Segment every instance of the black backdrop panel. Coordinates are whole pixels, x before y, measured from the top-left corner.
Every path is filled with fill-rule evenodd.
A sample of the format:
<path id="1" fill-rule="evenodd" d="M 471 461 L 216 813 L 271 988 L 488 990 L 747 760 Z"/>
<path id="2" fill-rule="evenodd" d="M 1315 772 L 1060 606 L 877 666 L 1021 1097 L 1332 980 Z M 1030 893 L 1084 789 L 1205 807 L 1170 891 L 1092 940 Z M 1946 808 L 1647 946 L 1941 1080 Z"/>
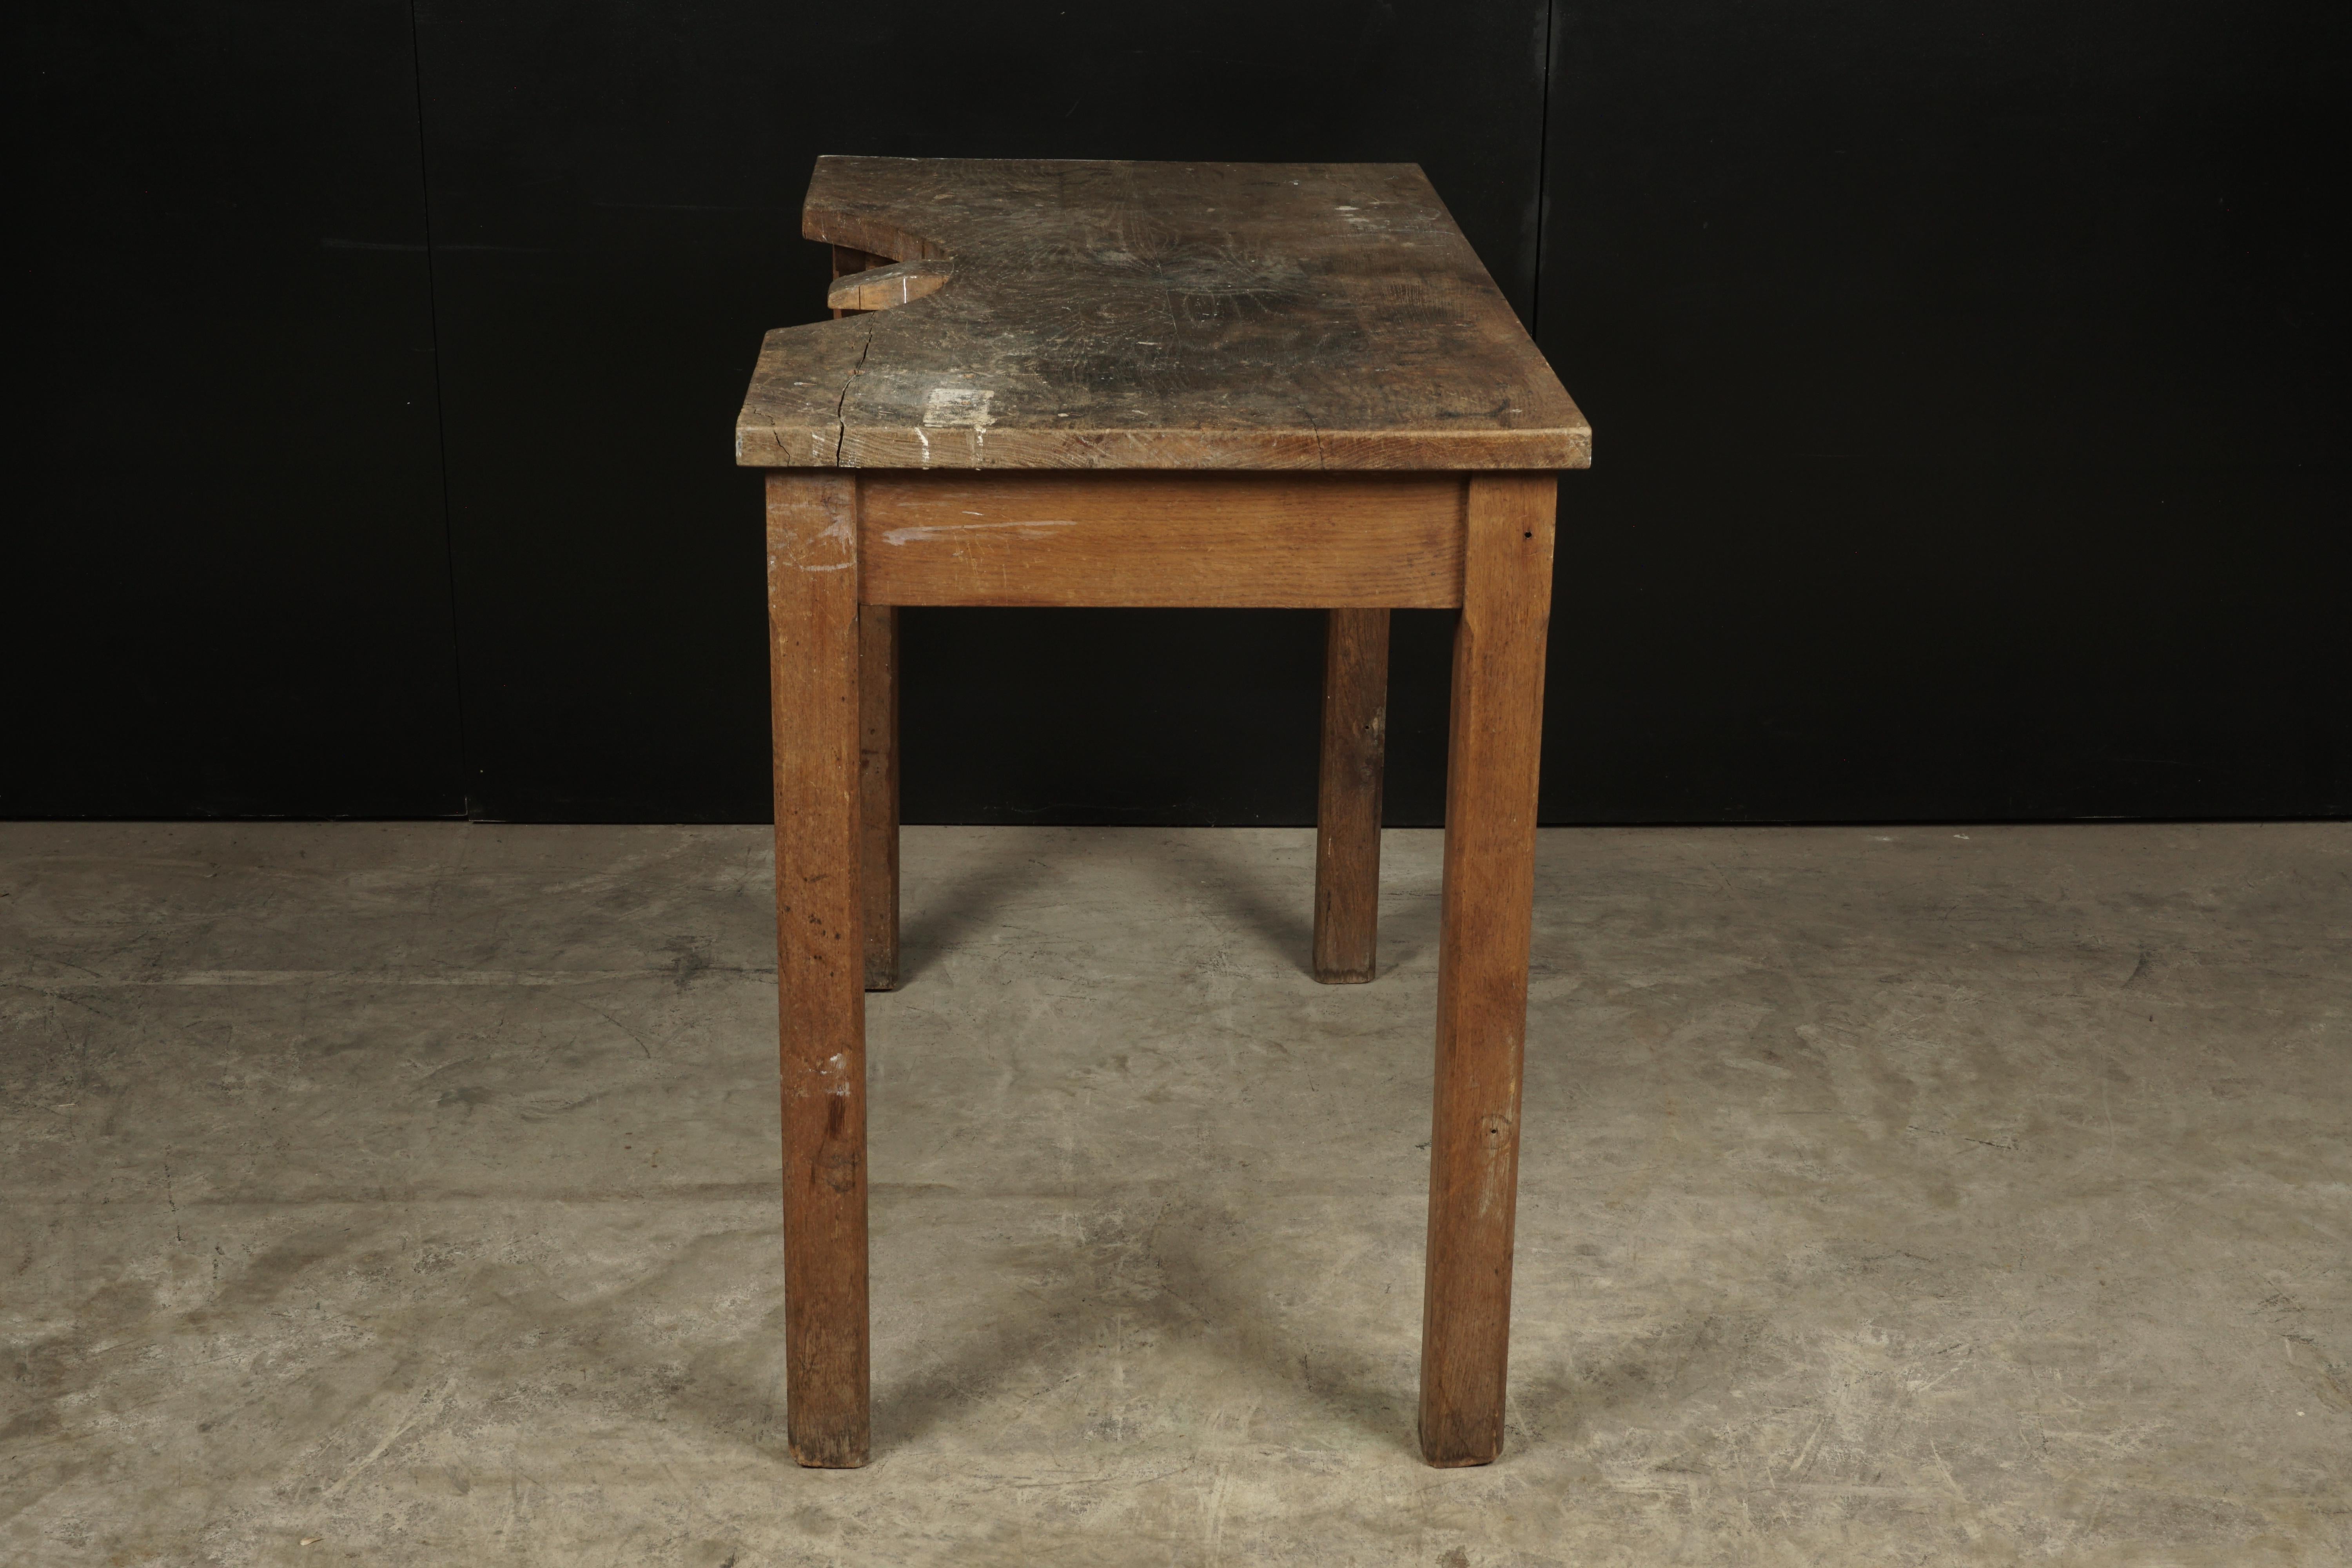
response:
<path id="1" fill-rule="evenodd" d="M 1538 337 L 1596 425 L 1596 468 L 1566 482 L 1548 718 L 1546 819 L 1591 821 L 2339 815 L 2352 809 L 2352 637 L 2347 637 L 2342 163 L 2347 57 L 2342 7 L 2245 0 L 1759 6 L 1669 0 L 1646 5 L 1560 5 L 1557 14 Z"/>
<path id="2" fill-rule="evenodd" d="M 43 1 L 11 15 L 19 113 L 18 429 L 28 436 L 13 470 L 5 621 L 14 651 L 6 742 L 0 744 L 0 813 L 16 816 L 432 816 L 462 809 L 457 694 L 436 430 L 431 306 L 410 16 L 403 0 L 201 0 L 176 5 Z"/>
<path id="3" fill-rule="evenodd" d="M 18 79 L 24 399 L 5 617 L 18 678 L 0 762 L 0 813 L 22 816 L 318 815 L 749 819 L 767 811 L 757 480 L 730 463 L 727 433 L 761 329 L 816 315 L 826 261 L 797 235 L 800 194 L 818 153 L 1417 160 L 1425 166 L 1596 422 L 1600 467 L 1565 482 L 1545 789 L 1549 821 L 2311 816 L 2352 813 L 2346 690 L 2342 220 L 2347 12 L 2281 0 L 1780 5 L 1392 5 L 804 7 L 419 1 L 334 0 L 291 9 L 223 0 L 171 9 L 45 1 L 9 14 Z M 907 815 L 913 820 L 1297 823 L 1311 814 L 1318 625 L 1306 614 L 929 611 L 907 616 Z M 1447 616 L 1397 617 L 1391 819 L 1432 822 L 1441 809 Z"/>
<path id="4" fill-rule="evenodd" d="M 828 260 L 798 235 L 799 202 L 818 153 L 1418 161 L 1524 313 L 1534 284 L 1546 17 L 1540 0 L 1466 7 L 1431 0 L 1123 7 L 1053 5 L 843 6 L 432 0 L 419 11 L 473 796 L 481 814 L 509 818 L 757 820 L 769 809 L 763 609 L 758 481 L 730 466 L 731 421 L 763 330 L 819 316 Z M 1311 817 L 1319 648 L 1315 617 L 1302 615 L 908 613 L 905 665 L 906 813 L 909 820 L 1249 822 Z M 1418 690 L 1435 681 L 1439 709 L 1398 769 L 1399 807 L 1433 812 L 1444 680 L 1442 635 Z"/>

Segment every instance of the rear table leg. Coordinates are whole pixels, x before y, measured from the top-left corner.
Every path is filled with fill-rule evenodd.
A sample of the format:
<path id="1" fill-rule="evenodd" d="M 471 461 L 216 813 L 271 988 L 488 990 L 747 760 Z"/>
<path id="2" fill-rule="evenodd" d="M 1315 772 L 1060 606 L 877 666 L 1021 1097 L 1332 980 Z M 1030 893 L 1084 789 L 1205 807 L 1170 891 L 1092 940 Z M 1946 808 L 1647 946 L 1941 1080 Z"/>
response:
<path id="1" fill-rule="evenodd" d="M 899 818 L 898 617 L 896 608 L 866 605 L 859 610 L 861 854 L 864 907 L 864 986 L 866 991 L 891 991 L 898 985 Z"/>
<path id="2" fill-rule="evenodd" d="M 1325 984 L 1365 983 L 1374 978 L 1375 967 L 1390 612 L 1385 609 L 1332 609 L 1328 614 L 1321 752 L 1313 964 L 1314 978 Z"/>

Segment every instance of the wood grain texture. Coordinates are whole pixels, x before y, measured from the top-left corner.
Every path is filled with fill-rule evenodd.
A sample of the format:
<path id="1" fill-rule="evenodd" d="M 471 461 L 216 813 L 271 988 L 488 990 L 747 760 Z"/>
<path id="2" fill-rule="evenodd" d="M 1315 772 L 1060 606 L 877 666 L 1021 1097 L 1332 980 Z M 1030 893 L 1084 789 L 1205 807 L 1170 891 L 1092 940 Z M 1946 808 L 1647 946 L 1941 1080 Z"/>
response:
<path id="1" fill-rule="evenodd" d="M 894 309 L 769 332 L 737 428 L 738 460 L 767 467 L 1392 469 L 1575 468 L 1589 463 L 1591 432 L 1418 168 L 1405 164 L 1260 164 L 830 158 L 818 161 L 803 217 L 807 237 L 894 260 L 950 263 L 954 277 L 930 296 Z"/>
<path id="2" fill-rule="evenodd" d="M 848 247 L 834 246 L 831 250 L 833 273 L 836 284 L 845 277 L 856 275 L 888 264 L 889 258 L 877 256 Z M 831 300 L 829 289 L 828 301 L 834 320 L 862 313 L 861 307 L 845 305 Z"/>
<path id="3" fill-rule="evenodd" d="M 1390 614 L 1387 609 L 1332 609 L 1328 615 L 1319 775 L 1313 975 L 1323 984 L 1368 984 L 1375 975 Z"/>
<path id="4" fill-rule="evenodd" d="M 863 593 L 870 602 L 906 605 L 935 605 L 1297 607 L 1445 607 L 1461 602 L 1463 479 L 1454 475 L 946 473 L 864 475 L 860 546 Z"/>
<path id="5" fill-rule="evenodd" d="M 863 1465 L 868 1450 L 868 1337 L 863 920 L 859 847 L 860 699 L 855 476 L 778 471 L 767 479 L 767 540 L 771 616 L 785 1267 L 785 1353 L 788 1445 L 799 1463 L 824 1468 Z"/>
<path id="6" fill-rule="evenodd" d="M 1556 487 L 1552 474 L 1475 476 L 1470 482 L 1465 597 L 1454 648 L 1442 904 L 1435 1085 L 1419 1428 L 1424 1458 L 1437 1467 L 1486 1464 L 1500 1453 L 1505 1404 L 1521 1080 L 1531 927 L 1537 793 Z"/>
<path id="7" fill-rule="evenodd" d="M 895 607 L 866 605 L 859 612 L 860 663 L 860 830 L 864 932 L 864 984 L 866 991 L 894 991 L 898 984 L 899 881 L 899 786 L 898 620 Z"/>
<path id="8" fill-rule="evenodd" d="M 827 303 L 838 313 L 890 309 L 935 293 L 952 275 L 952 267 L 945 262 L 920 259 L 878 267 L 838 277 L 828 289 Z"/>

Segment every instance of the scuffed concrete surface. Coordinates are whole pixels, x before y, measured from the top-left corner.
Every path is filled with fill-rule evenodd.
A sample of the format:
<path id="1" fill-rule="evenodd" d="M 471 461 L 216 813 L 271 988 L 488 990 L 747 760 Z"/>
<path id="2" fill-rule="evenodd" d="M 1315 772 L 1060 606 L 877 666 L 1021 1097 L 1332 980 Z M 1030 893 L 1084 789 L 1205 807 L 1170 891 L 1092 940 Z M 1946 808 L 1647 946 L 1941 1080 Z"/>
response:
<path id="1" fill-rule="evenodd" d="M 1550 832 L 1542 840 L 1508 1450 L 1491 1468 L 1431 1472 L 1412 1449 L 1438 863 L 1435 834 L 1391 833 L 1381 981 L 1324 989 L 1306 977 L 1312 835 L 1294 831 L 914 829 L 907 833 L 908 984 L 871 1005 L 877 1462 L 863 1472 L 803 1472 L 782 1452 L 772 923 L 764 829 L 732 828 L 0 825 L 0 1559 L 11 1563 L 1108 1565 L 1312 1564 L 2337 1563 L 2352 1558 L 2352 836 L 2341 825 Z"/>

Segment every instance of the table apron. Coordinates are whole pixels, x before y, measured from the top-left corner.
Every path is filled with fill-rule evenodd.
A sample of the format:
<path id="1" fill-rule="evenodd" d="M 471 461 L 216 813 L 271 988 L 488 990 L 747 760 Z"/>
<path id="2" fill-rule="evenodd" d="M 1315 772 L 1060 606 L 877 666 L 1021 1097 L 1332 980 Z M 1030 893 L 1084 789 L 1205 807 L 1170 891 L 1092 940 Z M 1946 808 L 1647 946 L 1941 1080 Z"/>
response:
<path id="1" fill-rule="evenodd" d="M 889 472 L 858 474 L 859 599 L 872 605 L 1187 607 L 1435 608 L 1463 604 L 1467 479 L 1463 473 Z"/>

